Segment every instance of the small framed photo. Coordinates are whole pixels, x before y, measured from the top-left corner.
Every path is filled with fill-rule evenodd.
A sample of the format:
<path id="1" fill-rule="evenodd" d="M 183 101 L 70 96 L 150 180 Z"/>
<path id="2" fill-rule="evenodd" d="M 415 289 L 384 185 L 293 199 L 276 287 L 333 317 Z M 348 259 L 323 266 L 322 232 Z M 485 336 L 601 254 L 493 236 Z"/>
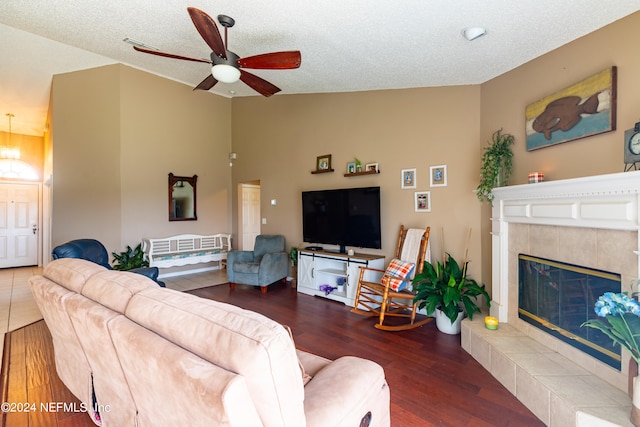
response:
<path id="1" fill-rule="evenodd" d="M 347 172 L 348 174 L 355 173 L 356 171 L 356 166 L 355 162 L 351 162 L 347 164 Z"/>
<path id="2" fill-rule="evenodd" d="M 415 212 L 431 212 L 431 208 L 430 191 L 424 192 L 415 192 Z"/>
<path id="3" fill-rule="evenodd" d="M 317 171 L 326 171 L 331 170 L 331 154 L 327 154 L 329 155 L 318 156 L 317 159 Z"/>
<path id="4" fill-rule="evenodd" d="M 368 172 L 372 172 L 372 171 L 377 173 L 379 172 L 378 167 L 378 163 L 370 163 L 365 165 L 365 171 Z"/>
<path id="5" fill-rule="evenodd" d="M 401 172 L 401 188 L 403 189 L 416 188 L 416 168 L 412 169 L 403 169 Z"/>
<path id="6" fill-rule="evenodd" d="M 447 165 L 439 165 L 437 166 L 430 166 L 430 187 L 440 187 L 447 186 Z"/>

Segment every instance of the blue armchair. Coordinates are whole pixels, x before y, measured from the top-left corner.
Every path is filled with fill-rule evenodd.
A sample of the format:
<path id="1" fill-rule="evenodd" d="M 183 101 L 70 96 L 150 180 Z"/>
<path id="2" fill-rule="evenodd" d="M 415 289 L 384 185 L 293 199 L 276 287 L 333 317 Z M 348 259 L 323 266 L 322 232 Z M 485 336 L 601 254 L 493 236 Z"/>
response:
<path id="1" fill-rule="evenodd" d="M 73 258 L 82 259 L 93 262 L 111 270 L 112 268 L 109 262 L 109 256 L 107 251 L 102 243 L 94 239 L 76 239 L 60 245 L 53 249 L 52 254 L 52 259 L 67 258 Z M 159 271 L 157 267 L 140 267 L 128 271 L 143 275 L 153 280 L 161 287 L 165 287 L 165 283 L 158 280 Z"/>
<path id="2" fill-rule="evenodd" d="M 286 279 L 288 273 L 289 259 L 288 255 L 285 251 L 285 238 L 281 235 L 257 235 L 253 251 L 230 251 L 227 256 L 227 272 L 229 284 L 232 290 L 236 283 L 261 287 L 261 292 L 266 293 L 268 284 L 269 285 L 280 280 Z"/>

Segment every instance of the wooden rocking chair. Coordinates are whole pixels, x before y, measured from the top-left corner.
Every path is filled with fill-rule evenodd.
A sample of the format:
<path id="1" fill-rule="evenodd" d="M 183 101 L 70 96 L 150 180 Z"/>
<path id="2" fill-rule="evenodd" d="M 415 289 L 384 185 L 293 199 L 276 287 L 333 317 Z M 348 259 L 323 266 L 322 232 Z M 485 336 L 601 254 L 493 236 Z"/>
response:
<path id="1" fill-rule="evenodd" d="M 410 284 L 414 276 L 422 272 L 425 261 L 430 261 L 429 240 L 430 226 L 425 229 L 406 229 L 401 225 L 394 259 L 385 271 L 368 267 L 361 267 L 359 279 L 354 304 L 353 313 L 369 316 L 379 316 L 379 321 L 375 326 L 376 328 L 389 331 L 395 331 L 411 329 L 425 324 L 433 319 L 429 317 L 416 321 L 418 303 L 412 302 L 415 295 Z M 367 270 L 383 273 L 381 281 L 377 282 L 366 281 L 364 277 Z M 398 325 L 384 324 L 385 317 L 398 317 L 407 318 L 409 322 Z M 403 276 L 397 274 L 398 270 L 408 273 Z M 414 268 L 410 271 L 411 263 Z"/>

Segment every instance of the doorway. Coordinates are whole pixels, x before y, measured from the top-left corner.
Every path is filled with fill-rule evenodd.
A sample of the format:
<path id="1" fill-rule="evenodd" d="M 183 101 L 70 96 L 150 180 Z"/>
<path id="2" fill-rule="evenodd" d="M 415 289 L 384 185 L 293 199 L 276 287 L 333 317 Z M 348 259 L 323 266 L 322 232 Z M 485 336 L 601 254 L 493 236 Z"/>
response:
<path id="1" fill-rule="evenodd" d="M 0 184 L 0 268 L 32 266 L 38 265 L 39 230 L 40 218 L 40 197 L 41 187 L 39 183 L 19 183 L 5 182 Z"/>
<path id="2" fill-rule="evenodd" d="M 252 182 L 239 184 L 238 193 L 239 236 L 240 250 L 253 251 L 256 236 L 260 234 L 261 230 L 260 195 L 260 181 L 253 181 Z"/>

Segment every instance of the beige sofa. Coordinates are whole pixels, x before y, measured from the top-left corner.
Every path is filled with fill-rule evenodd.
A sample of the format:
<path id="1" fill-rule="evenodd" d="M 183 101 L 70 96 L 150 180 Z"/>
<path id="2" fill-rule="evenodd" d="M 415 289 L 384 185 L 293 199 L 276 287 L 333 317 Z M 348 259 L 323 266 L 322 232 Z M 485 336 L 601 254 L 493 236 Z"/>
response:
<path id="1" fill-rule="evenodd" d="M 100 266 L 80 259 L 60 259 L 47 264 L 42 275 L 30 278 L 32 291 L 53 338 L 57 373 L 87 409 L 96 423 L 106 426 L 291 426 L 390 426 L 390 396 L 383 369 L 373 361 L 347 356 L 332 361 L 297 350 L 286 328 L 262 315 L 230 305 L 159 287 L 147 277 L 130 273 L 107 270 Z M 304 373 L 312 377 L 305 386 Z"/>

